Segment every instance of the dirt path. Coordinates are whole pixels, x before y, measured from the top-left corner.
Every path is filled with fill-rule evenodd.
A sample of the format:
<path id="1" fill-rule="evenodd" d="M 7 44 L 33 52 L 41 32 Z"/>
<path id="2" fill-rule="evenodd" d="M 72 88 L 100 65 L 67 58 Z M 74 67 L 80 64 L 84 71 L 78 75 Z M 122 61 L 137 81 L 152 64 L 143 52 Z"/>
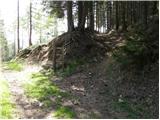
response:
<path id="1" fill-rule="evenodd" d="M 58 83 L 54 80 L 53 80 L 56 85 L 60 88 L 70 93 L 77 98 L 78 98 L 78 101 L 67 100 L 64 100 L 64 104 L 68 104 L 72 101 L 72 107 L 76 113 L 77 114 L 77 118 L 114 118 L 111 114 L 112 111 L 109 110 L 109 105 L 111 97 L 110 98 L 109 92 L 109 88 L 106 82 L 106 78 L 103 78 L 105 71 L 102 71 L 103 69 L 99 67 L 99 69 L 96 65 L 95 67 L 90 67 L 89 65 L 88 70 L 77 72 L 69 77 L 68 77 L 63 80 L 58 81 Z M 13 118 L 34 118 L 40 118 L 51 118 L 51 114 L 49 114 L 54 112 L 54 110 L 47 110 L 41 107 L 39 102 L 32 99 L 32 100 L 29 99 L 25 96 L 23 88 L 23 84 L 30 81 L 29 79 L 29 75 L 35 72 L 37 72 L 42 68 L 38 66 L 27 66 L 20 72 L 11 71 L 7 70 L 3 70 L 3 74 L 4 78 L 8 81 L 12 96 L 12 101 L 16 106 L 15 117 Z M 95 71 L 100 69 L 101 73 L 97 72 Z M 99 65 L 102 66 L 104 65 Z"/>
<path id="2" fill-rule="evenodd" d="M 29 75 L 34 72 L 38 72 L 41 68 L 38 66 L 26 66 L 23 71 L 19 72 L 11 71 L 7 70 L 3 70 L 3 77 L 8 81 L 10 90 L 11 90 L 12 97 L 12 101 L 16 106 L 16 110 L 14 116 L 16 118 L 45 118 L 46 114 L 40 107 L 38 102 L 36 101 L 32 101 L 27 98 L 24 93 L 23 86 L 22 87 L 23 83 L 30 81 L 29 80 Z"/>

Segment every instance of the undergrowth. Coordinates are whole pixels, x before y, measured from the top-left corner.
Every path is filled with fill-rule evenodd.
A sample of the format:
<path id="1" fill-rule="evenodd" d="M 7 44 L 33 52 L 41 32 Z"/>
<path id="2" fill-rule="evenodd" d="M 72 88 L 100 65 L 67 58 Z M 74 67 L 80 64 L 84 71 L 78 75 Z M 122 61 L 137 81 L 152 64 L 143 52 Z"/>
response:
<path id="1" fill-rule="evenodd" d="M 75 112 L 70 108 L 65 106 L 60 106 L 62 107 L 59 107 L 53 115 L 54 116 L 58 118 L 75 118 L 76 116 Z"/>
<path id="2" fill-rule="evenodd" d="M 19 60 L 10 60 L 12 61 L 6 62 L 4 63 L 3 68 L 6 69 L 16 71 L 22 71 L 23 69 L 23 61 Z"/>
<path id="3" fill-rule="evenodd" d="M 0 119 L 9 119 L 13 118 L 13 113 L 15 106 L 12 102 L 11 104 L 11 97 L 10 99 L 11 95 L 9 89 L 8 83 L 4 80 L 0 80 Z"/>

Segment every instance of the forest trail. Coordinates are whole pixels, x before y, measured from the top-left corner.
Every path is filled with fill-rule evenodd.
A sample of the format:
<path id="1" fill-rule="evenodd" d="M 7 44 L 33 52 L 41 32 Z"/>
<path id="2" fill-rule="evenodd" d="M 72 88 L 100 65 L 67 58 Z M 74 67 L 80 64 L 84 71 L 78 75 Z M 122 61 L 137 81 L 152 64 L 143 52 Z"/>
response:
<path id="1" fill-rule="evenodd" d="M 114 83 L 109 78 L 109 74 L 110 70 L 109 66 L 110 62 L 107 56 L 102 59 L 100 63 L 96 58 L 90 63 L 85 64 L 80 67 L 72 74 L 67 77 L 64 77 L 63 79 L 53 75 L 51 80 L 60 90 L 65 91 L 70 94 L 73 98 L 61 98 L 62 106 L 66 106 L 72 109 L 76 114 L 75 118 L 126 118 L 127 114 L 126 112 L 116 112 L 113 107 L 113 101 L 117 100 L 119 97 L 115 98 Z M 35 66 L 25 65 L 23 70 L 19 72 L 12 71 L 8 70 L 3 70 L 3 74 L 5 78 L 9 83 L 9 86 L 13 97 L 13 101 L 16 105 L 16 109 L 15 116 L 17 118 L 33 118 L 31 119 L 38 118 L 53 118 L 53 114 L 55 110 L 53 107 L 49 108 L 43 108 L 43 104 L 35 99 L 30 99 L 25 95 L 23 85 L 24 83 L 31 82 L 29 76 L 34 73 L 39 72 L 42 68 L 39 66 Z M 110 34 L 114 34 L 116 33 L 112 32 L 107 34 L 103 35 L 104 37 L 97 35 L 96 41 L 101 45 L 108 46 L 108 51 L 112 49 L 117 46 L 119 42 L 123 40 L 121 36 L 116 34 L 115 37 L 110 38 Z M 116 42 L 110 45 L 109 43 L 112 43 L 112 41 Z M 52 102 L 56 105 L 55 101 Z M 55 97 L 53 93 L 53 98 Z M 108 37 L 108 39 L 105 38 Z"/>
<path id="2" fill-rule="evenodd" d="M 108 82 L 105 77 L 106 72 L 104 68 L 101 66 L 104 66 L 106 60 L 105 59 L 103 63 L 97 64 L 93 67 L 93 64 L 89 64 L 87 65 L 87 69 L 85 71 L 81 71 L 81 68 L 72 75 L 63 79 L 52 77 L 51 81 L 53 81 L 61 90 L 66 91 L 76 98 L 76 100 L 71 98 L 67 99 L 65 97 L 62 101 L 63 106 L 68 105 L 73 108 L 73 109 L 76 114 L 76 118 L 111 118 L 115 117 L 113 113 L 113 111 L 111 107 L 112 98 L 110 94 L 110 87 Z M 29 76 L 32 74 L 41 70 L 41 66 L 32 66 L 26 65 L 23 70 L 19 72 L 8 70 L 3 70 L 3 75 L 5 79 L 6 80 L 7 80 L 9 84 L 9 88 L 11 92 L 13 103 L 16 105 L 16 110 L 14 113 L 14 118 L 33 118 L 31 119 L 38 118 L 52 118 L 51 113 L 53 114 L 54 110 L 53 108 L 49 108 L 47 109 L 42 107 L 40 102 L 34 99 L 30 99 L 25 95 L 23 85 L 25 83 L 30 82 Z M 100 71 L 102 72 L 97 72 Z"/>
<path id="3" fill-rule="evenodd" d="M 4 79 L 8 81 L 10 92 L 11 90 L 11 96 L 12 100 L 11 102 L 16 105 L 16 107 L 14 113 L 14 118 L 18 118 L 22 119 L 26 118 L 30 119 L 29 118 L 35 119 L 33 118 L 45 118 L 43 117 L 47 114 L 41 110 L 38 102 L 36 101 L 32 101 L 26 97 L 25 93 L 24 95 L 23 83 L 29 82 L 29 78 L 28 76 L 34 72 L 38 72 L 40 69 L 40 67 L 38 66 L 25 66 L 24 70 L 20 71 L 20 72 L 8 70 L 4 70 L 3 69 L 2 74 L 4 78 Z"/>

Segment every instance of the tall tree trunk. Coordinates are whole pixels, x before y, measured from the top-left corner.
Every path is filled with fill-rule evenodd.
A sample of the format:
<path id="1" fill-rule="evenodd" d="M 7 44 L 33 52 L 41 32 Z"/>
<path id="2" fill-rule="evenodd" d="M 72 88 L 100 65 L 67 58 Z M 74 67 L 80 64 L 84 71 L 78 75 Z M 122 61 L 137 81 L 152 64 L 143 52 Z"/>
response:
<path id="1" fill-rule="evenodd" d="M 132 25 L 134 21 L 133 20 L 134 12 L 133 8 L 134 10 L 133 5 L 133 1 L 131 1 L 130 5 L 131 3 L 131 12 L 130 17 L 131 21 L 130 19 L 131 23 L 131 25 Z"/>
<path id="2" fill-rule="evenodd" d="M 88 13 L 86 17 L 86 22 L 87 28 L 90 27 L 90 18 Z"/>
<path id="3" fill-rule="evenodd" d="M 111 28 L 111 2 L 109 0 L 107 3 L 107 30 L 110 30 Z"/>
<path id="4" fill-rule="evenodd" d="M 78 1 L 78 28 L 79 28 L 82 21 L 82 17 L 83 9 L 83 5 L 82 1 Z"/>
<path id="5" fill-rule="evenodd" d="M 39 40 L 41 41 L 39 41 L 41 45 L 42 41 L 42 28 L 40 28 L 39 34 L 40 32 L 39 36 Z"/>
<path id="6" fill-rule="evenodd" d="M 138 5 L 138 11 L 139 21 L 141 21 L 141 2 L 139 2 Z"/>
<path id="7" fill-rule="evenodd" d="M 91 31 L 93 32 L 94 30 L 94 16 L 93 5 L 93 1 L 90 1 L 89 3 L 89 7 L 90 21 L 90 25 L 89 26 Z"/>
<path id="8" fill-rule="evenodd" d="M 29 39 L 29 46 L 33 45 L 32 44 L 32 4 L 30 0 L 30 26 Z"/>
<path id="9" fill-rule="evenodd" d="M 68 27 L 68 32 L 70 32 L 74 30 L 74 26 L 72 12 L 72 1 L 67 1 L 67 13 Z"/>
<path id="10" fill-rule="evenodd" d="M 157 6 L 158 2 L 156 1 L 154 1 L 153 4 L 152 11 L 152 15 L 156 14 L 157 12 L 158 14 L 158 10 Z"/>
<path id="11" fill-rule="evenodd" d="M 22 46 L 21 44 L 21 49 L 23 49 L 23 44 L 24 46 L 23 39 L 23 28 L 21 31 L 21 42 Z"/>
<path id="12" fill-rule="evenodd" d="M 125 14 L 126 10 L 126 2 L 124 0 L 122 3 L 122 30 L 125 31 L 126 31 L 127 28 L 126 23 L 126 12 Z"/>
<path id="13" fill-rule="evenodd" d="M 98 2 L 96 2 L 96 29 L 98 32 L 98 25 L 99 19 L 98 10 L 99 12 L 98 7 Z"/>
<path id="14" fill-rule="evenodd" d="M 133 22 L 136 23 L 137 22 L 136 9 L 137 9 L 136 6 L 136 1 L 133 1 Z"/>
<path id="15" fill-rule="evenodd" d="M 118 6 L 118 1 L 115 1 L 116 7 L 116 30 L 120 29 L 119 28 L 119 19 Z"/>
<path id="16" fill-rule="evenodd" d="M 110 6 L 109 4 L 110 8 L 109 6 L 110 18 L 110 29 L 112 29 L 112 5 L 110 0 L 109 2 Z"/>
<path id="17" fill-rule="evenodd" d="M 83 31 L 84 31 L 85 27 L 86 18 L 88 11 L 88 7 L 87 9 L 88 5 L 88 1 L 83 1 L 82 4 L 83 2 L 83 6 L 82 17 L 82 21 L 80 25 L 80 30 Z"/>
<path id="18" fill-rule="evenodd" d="M 129 6 L 129 1 L 126 1 L 126 21 L 128 26 L 130 24 L 129 17 L 129 9 L 130 11 Z"/>
<path id="19" fill-rule="evenodd" d="M 16 50 L 16 29 L 14 29 L 14 56 L 15 56 L 17 51 Z"/>
<path id="20" fill-rule="evenodd" d="M 19 0 L 17 2 L 17 53 L 19 53 L 20 47 L 19 32 Z"/>
<path id="21" fill-rule="evenodd" d="M 148 2 L 146 1 L 144 1 L 144 21 L 145 27 L 147 27 L 147 23 L 148 15 Z"/>

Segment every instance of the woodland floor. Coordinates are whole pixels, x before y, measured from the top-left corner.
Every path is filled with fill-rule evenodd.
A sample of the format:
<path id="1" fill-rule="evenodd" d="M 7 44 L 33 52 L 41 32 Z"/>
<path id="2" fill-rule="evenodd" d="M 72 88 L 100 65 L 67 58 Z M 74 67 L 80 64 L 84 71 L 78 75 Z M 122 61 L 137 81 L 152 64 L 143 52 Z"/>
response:
<path id="1" fill-rule="evenodd" d="M 62 106 L 67 106 L 71 108 L 76 114 L 73 118 L 136 118 L 147 117 L 144 112 L 146 110 L 139 110 L 139 108 L 133 107 L 128 106 L 120 94 L 115 92 L 115 88 L 114 81 L 115 80 L 111 81 L 110 76 L 110 61 L 106 57 L 102 62 L 98 63 L 91 63 L 84 66 L 83 65 L 74 73 L 68 77 L 60 78 L 56 76 L 52 76 L 51 81 L 59 87 L 63 91 L 65 91 L 74 97 L 68 98 L 62 98 Z M 26 96 L 24 92 L 23 84 L 29 82 L 30 80 L 28 76 L 33 73 L 37 72 L 42 68 L 38 66 L 32 66 L 26 65 L 22 71 L 18 72 L 13 71 L 9 70 L 3 70 L 3 75 L 4 79 L 8 81 L 9 85 L 9 88 L 11 92 L 11 102 L 16 105 L 14 113 L 13 118 L 55 118 L 52 114 L 56 111 L 55 107 L 43 107 L 40 102 L 35 99 L 31 99 Z"/>
<path id="2" fill-rule="evenodd" d="M 107 55 L 101 59 L 100 57 L 101 61 L 93 60 L 92 62 L 81 65 L 71 74 L 67 77 L 61 77 L 54 74 L 49 78 L 49 82 L 50 80 L 59 90 L 63 92 L 65 91 L 71 97 L 63 97 L 66 95 L 57 94 L 48 93 L 52 96 L 47 96 L 47 98 L 51 104 L 47 107 L 40 101 L 35 98 L 31 98 L 26 95 L 25 91 L 24 84 L 32 82 L 29 76 L 34 73 L 38 72 L 43 69 L 37 65 L 24 65 L 23 67 L 24 69 L 20 71 L 16 71 L 4 69 L 2 70 L 3 78 L 8 82 L 11 93 L 11 102 L 16 106 L 13 114 L 13 118 L 45 118 L 65 118 L 68 113 L 67 118 L 85 118 L 83 119 L 91 118 L 89 119 L 98 118 L 122 118 L 120 119 L 129 118 L 158 118 L 158 65 L 156 64 L 152 67 L 155 69 L 150 72 L 144 71 L 134 74 L 129 70 L 124 72 L 119 69 L 118 63 L 115 63 L 112 58 Z M 103 41 L 103 36 L 102 34 L 100 43 L 102 42 L 107 44 L 111 44 L 110 46 L 116 47 L 118 42 L 122 41 L 122 37 L 115 38 L 115 36 L 108 38 L 108 41 Z M 57 117 L 52 114 L 57 113 L 57 104 L 61 106 Z M 42 90 L 45 86 L 41 87 L 41 83 L 35 87 L 42 89 L 41 92 L 46 90 Z M 47 86 L 44 88 L 48 90 L 49 86 Z M 57 98 L 59 100 L 57 103 Z"/>
<path id="3" fill-rule="evenodd" d="M 95 66 L 94 68 L 88 65 L 88 67 L 87 71 L 83 71 L 79 70 L 73 75 L 62 80 L 61 79 L 54 76 L 53 77 L 52 81 L 60 88 L 68 92 L 77 98 L 76 101 L 71 99 L 72 100 L 64 100 L 63 103 L 64 105 L 67 104 L 72 107 L 77 114 L 76 113 L 76 118 L 113 118 L 112 114 L 113 110 L 109 110 L 108 106 L 111 102 L 111 97 L 109 94 L 109 88 L 107 84 L 110 81 L 103 80 L 105 79 L 103 74 L 105 74 L 103 71 L 102 66 Z M 52 117 L 49 115 L 55 110 L 45 109 L 41 108 L 38 101 L 35 101 L 28 99 L 24 93 L 23 86 L 24 83 L 29 81 L 28 75 L 34 73 L 34 72 L 38 72 L 41 68 L 37 66 L 26 66 L 23 70 L 19 72 L 8 70 L 3 70 L 3 75 L 4 79 L 8 81 L 12 97 L 12 103 L 16 104 L 16 109 L 14 113 L 14 117 L 17 118 L 48 118 Z M 100 73 L 97 71 L 101 71 Z"/>

